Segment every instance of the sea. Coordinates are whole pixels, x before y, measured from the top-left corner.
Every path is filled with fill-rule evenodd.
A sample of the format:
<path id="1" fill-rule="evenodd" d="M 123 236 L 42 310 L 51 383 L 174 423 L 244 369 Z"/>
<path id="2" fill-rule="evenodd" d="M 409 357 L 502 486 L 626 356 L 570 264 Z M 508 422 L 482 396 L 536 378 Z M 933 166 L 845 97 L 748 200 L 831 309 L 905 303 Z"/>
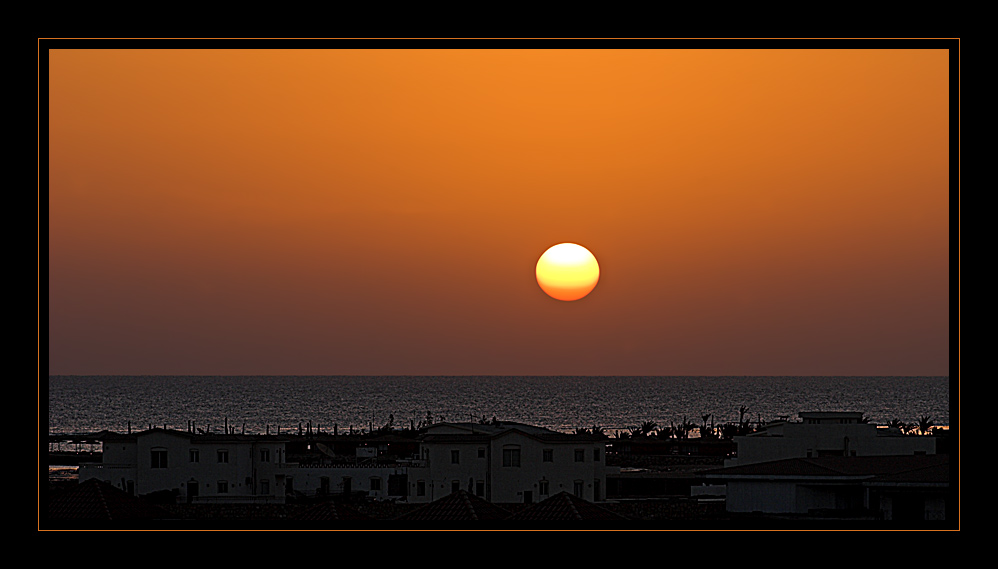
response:
<path id="1" fill-rule="evenodd" d="M 913 377 L 747 376 L 662 377 L 580 376 L 49 376 L 47 387 L 48 434 L 93 433 L 105 430 L 123 433 L 157 427 L 185 430 L 192 428 L 211 432 L 284 433 L 307 429 L 333 433 L 366 432 L 387 426 L 394 429 L 409 428 L 427 421 L 465 422 L 496 419 L 542 426 L 562 433 L 599 425 L 611 436 L 651 421 L 660 426 L 689 422 L 723 424 L 745 418 L 754 424 L 811 411 L 851 411 L 864 413 L 871 423 L 885 424 L 895 419 L 914 424 L 928 416 L 935 427 L 949 427 L 951 383 L 949 377 Z"/>

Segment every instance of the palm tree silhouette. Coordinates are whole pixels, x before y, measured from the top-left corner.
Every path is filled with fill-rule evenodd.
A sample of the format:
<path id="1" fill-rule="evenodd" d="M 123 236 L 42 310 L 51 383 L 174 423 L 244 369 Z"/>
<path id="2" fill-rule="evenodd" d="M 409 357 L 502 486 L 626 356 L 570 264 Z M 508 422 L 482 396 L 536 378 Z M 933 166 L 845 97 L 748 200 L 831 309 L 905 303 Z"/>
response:
<path id="1" fill-rule="evenodd" d="M 658 426 L 656 422 L 648 420 L 642 423 L 642 424 L 638 431 L 638 436 L 647 436 L 652 434 L 656 430 Z"/>
<path id="2" fill-rule="evenodd" d="M 930 434 L 933 426 L 933 423 L 930 416 L 923 416 L 919 418 L 917 428 L 920 435 Z"/>

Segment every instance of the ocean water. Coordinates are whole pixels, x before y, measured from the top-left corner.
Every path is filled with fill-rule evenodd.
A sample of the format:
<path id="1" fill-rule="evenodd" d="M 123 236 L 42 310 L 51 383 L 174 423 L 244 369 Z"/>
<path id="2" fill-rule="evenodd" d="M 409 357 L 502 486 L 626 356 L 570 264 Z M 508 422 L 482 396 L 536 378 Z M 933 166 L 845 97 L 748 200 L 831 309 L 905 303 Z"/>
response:
<path id="1" fill-rule="evenodd" d="M 652 420 L 661 426 L 688 420 L 700 424 L 702 415 L 711 414 L 715 424 L 738 421 L 740 406 L 748 407 L 747 418 L 765 421 L 806 411 L 860 411 L 876 424 L 898 419 L 911 424 L 928 415 L 936 426 L 950 425 L 950 382 L 948 377 L 680 377 L 389 376 L 49 376 L 47 388 L 49 434 L 139 430 L 154 426 L 186 430 L 189 422 L 204 430 L 221 431 L 225 423 L 239 432 L 256 433 L 297 430 L 300 424 L 327 431 L 369 430 L 390 423 L 399 428 L 424 421 L 428 414 L 435 420 L 464 421 L 495 418 L 542 426 L 568 433 L 578 427 L 603 426 L 610 435 Z"/>

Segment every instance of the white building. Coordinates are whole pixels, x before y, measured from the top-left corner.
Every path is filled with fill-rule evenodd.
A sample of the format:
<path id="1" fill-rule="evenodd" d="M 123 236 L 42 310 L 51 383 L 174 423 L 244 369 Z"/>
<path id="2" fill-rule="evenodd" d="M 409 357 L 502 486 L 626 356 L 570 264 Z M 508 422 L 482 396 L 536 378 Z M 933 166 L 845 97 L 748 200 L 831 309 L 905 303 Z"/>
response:
<path id="1" fill-rule="evenodd" d="M 161 491 L 176 491 L 180 500 L 187 502 L 221 501 L 228 502 L 251 501 L 283 503 L 287 472 L 298 466 L 284 461 L 286 438 L 266 435 L 202 434 L 156 428 L 134 434 L 107 434 L 102 441 L 102 463 L 80 464 L 79 482 L 94 478 L 103 480 L 133 495 L 144 495 Z"/>
<path id="2" fill-rule="evenodd" d="M 144 495 L 161 491 L 174 491 L 179 502 L 196 503 L 216 502 L 235 503 L 247 502 L 284 503 L 288 494 L 309 496 L 360 493 L 374 499 L 405 498 L 405 466 L 366 465 L 307 466 L 285 461 L 287 437 L 271 435 L 201 434 L 157 428 L 133 434 L 109 434 L 103 438 L 103 462 L 80 464 L 79 482 L 94 478 L 105 481 L 133 495 Z"/>
<path id="3" fill-rule="evenodd" d="M 820 516 L 836 512 L 885 520 L 922 522 L 947 520 L 953 503 L 949 482 L 949 455 L 927 455 L 879 456 L 832 456 L 809 458 L 795 458 L 723 468 L 705 472 L 703 476 L 707 481 L 726 483 L 726 508 L 727 512 L 783 514 Z"/>
<path id="4" fill-rule="evenodd" d="M 606 499 L 605 437 L 559 433 L 530 425 L 497 422 L 492 424 L 442 423 L 430 426 L 420 440 L 418 456 L 390 464 L 362 460 L 359 453 L 376 449 L 358 447 L 358 462 L 309 465 L 286 461 L 289 437 L 273 435 L 205 434 L 155 428 L 134 434 L 107 434 L 102 441 L 104 462 L 80 464 L 79 480 L 100 479 L 136 496 L 164 491 L 173 492 L 180 503 L 241 502 L 283 503 L 287 496 L 319 496 L 337 494 L 358 494 L 375 499 L 394 499 L 420 503 L 429 502 L 462 488 L 491 502 L 535 502 L 564 491 L 594 503 Z"/>
<path id="5" fill-rule="evenodd" d="M 606 476 L 608 469 L 605 463 L 605 437 L 559 433 L 544 428 L 511 422 L 487 423 L 441 423 L 430 426 L 420 442 L 420 456 L 424 466 L 408 468 L 408 502 L 429 502 L 458 490 L 464 490 L 494 503 L 531 503 L 565 491 L 591 502 L 605 501 Z"/>
<path id="6" fill-rule="evenodd" d="M 829 456 L 875 456 L 936 454 L 936 439 L 931 436 L 905 436 L 863 421 L 863 412 L 801 412 L 799 422 L 781 421 L 770 423 L 764 430 L 734 438 L 737 450 L 737 458 L 725 460 L 725 466 L 735 466 L 793 458 L 813 458 Z"/>

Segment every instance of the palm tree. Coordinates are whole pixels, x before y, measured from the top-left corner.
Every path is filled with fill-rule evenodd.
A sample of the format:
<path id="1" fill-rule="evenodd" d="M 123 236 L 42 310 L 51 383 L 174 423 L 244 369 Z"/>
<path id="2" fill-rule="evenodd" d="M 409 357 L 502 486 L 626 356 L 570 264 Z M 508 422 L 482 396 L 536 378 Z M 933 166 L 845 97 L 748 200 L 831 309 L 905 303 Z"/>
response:
<path id="1" fill-rule="evenodd" d="M 917 428 L 920 435 L 930 434 L 933 426 L 933 423 L 930 416 L 923 416 L 919 418 Z"/>
<path id="2" fill-rule="evenodd" d="M 738 435 L 745 435 L 749 434 L 752 430 L 750 426 L 750 420 L 746 420 L 745 416 L 749 408 L 745 406 L 741 406 L 739 410 Z"/>
<path id="3" fill-rule="evenodd" d="M 739 426 L 731 423 L 726 423 L 719 426 L 720 437 L 723 439 L 729 440 L 736 436 L 742 434 Z"/>
<path id="4" fill-rule="evenodd" d="M 689 420 L 685 415 L 682 422 L 681 422 L 678 427 L 673 427 L 673 429 L 676 434 L 676 438 L 684 439 L 688 439 L 689 433 L 697 426 Z"/>
<path id="5" fill-rule="evenodd" d="M 639 433 L 640 431 L 641 436 L 648 436 L 656 430 L 658 426 L 656 422 L 648 420 L 642 423 Z"/>
<path id="6" fill-rule="evenodd" d="M 656 437 L 660 439 L 667 439 L 671 438 L 675 436 L 675 431 L 673 426 L 663 426 L 656 431 Z"/>
<path id="7" fill-rule="evenodd" d="M 897 418 L 890 421 L 887 425 L 889 430 L 894 430 L 896 429 L 903 433 L 905 432 L 907 427 L 905 423 Z"/>

